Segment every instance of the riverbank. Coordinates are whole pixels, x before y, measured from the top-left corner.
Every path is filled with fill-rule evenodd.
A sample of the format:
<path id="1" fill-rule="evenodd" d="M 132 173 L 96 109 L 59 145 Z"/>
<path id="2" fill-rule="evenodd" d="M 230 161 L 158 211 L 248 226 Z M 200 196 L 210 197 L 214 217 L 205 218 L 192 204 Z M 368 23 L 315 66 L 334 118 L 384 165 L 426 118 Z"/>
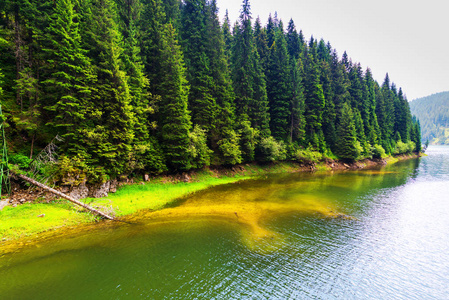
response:
<path id="1" fill-rule="evenodd" d="M 87 198 L 82 200 L 89 205 L 114 215 L 118 218 L 135 213 L 142 209 L 157 210 L 173 205 L 175 201 L 192 193 L 214 186 L 233 183 L 255 177 L 275 173 L 336 170 L 351 170 L 367 168 L 394 163 L 400 160 L 418 157 L 414 155 L 406 155 L 398 157 L 379 160 L 365 160 L 352 163 L 347 163 L 329 160 L 316 164 L 300 164 L 292 162 L 283 162 L 263 165 L 247 164 L 226 168 L 210 169 L 186 173 L 174 176 L 161 176 L 153 179 L 148 182 L 140 182 L 120 187 L 117 192 L 103 198 Z M 23 204 L 14 206 L 9 205 L 0 210 L 0 229 L 1 243 L 17 240 L 25 237 L 29 239 L 37 238 L 41 233 L 79 225 L 101 221 L 95 216 L 74 205 L 65 200 L 55 199 L 38 191 L 26 191 L 30 196 Z M 19 195 L 23 196 L 25 191 L 20 191 Z"/>

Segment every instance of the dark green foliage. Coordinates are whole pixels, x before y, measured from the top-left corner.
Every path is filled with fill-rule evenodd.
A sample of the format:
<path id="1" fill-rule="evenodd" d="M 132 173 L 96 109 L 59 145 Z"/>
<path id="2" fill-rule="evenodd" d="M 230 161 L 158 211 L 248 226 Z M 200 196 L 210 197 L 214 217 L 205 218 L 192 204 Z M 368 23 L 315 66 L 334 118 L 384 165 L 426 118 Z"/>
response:
<path id="1" fill-rule="evenodd" d="M 305 102 L 303 81 L 304 71 L 301 60 L 295 60 L 294 58 L 290 58 L 290 89 L 291 89 L 289 125 L 289 138 L 288 142 L 293 143 L 305 145 L 305 125 L 306 125 L 304 116 L 305 108 Z"/>
<path id="2" fill-rule="evenodd" d="M 297 33 L 295 25 L 293 20 L 291 19 L 288 24 L 286 38 L 287 42 L 288 52 L 291 58 L 298 59 L 299 59 L 303 51 L 304 46 L 301 41 L 300 38 L 299 34 Z"/>
<path id="3" fill-rule="evenodd" d="M 305 105 L 306 135 L 306 141 L 318 149 L 324 150 L 323 140 L 321 139 L 322 133 L 322 121 L 323 111 L 325 104 L 324 92 L 320 82 L 318 65 L 312 53 L 308 53 L 305 63 L 305 72 L 306 74 L 304 83 L 305 89 Z"/>
<path id="4" fill-rule="evenodd" d="M 287 47 L 284 35 L 282 31 L 282 26 L 275 32 L 275 40 L 271 48 L 271 53 L 269 58 L 268 68 L 266 72 L 267 76 L 267 93 L 269 102 L 270 122 L 270 129 L 273 136 L 274 137 L 279 140 L 287 141 L 289 137 L 289 131 L 291 98 L 289 60 L 289 56 L 287 51 Z"/>
<path id="5" fill-rule="evenodd" d="M 354 116 L 351 108 L 346 102 L 342 108 L 340 120 L 337 130 L 339 138 L 339 143 L 336 148 L 336 153 L 340 159 L 354 160 L 360 155 L 362 150 L 360 144 L 357 140 L 357 136 L 354 121 Z"/>
<path id="6" fill-rule="evenodd" d="M 181 31 L 182 49 L 184 54 L 187 70 L 187 79 L 191 85 L 189 96 L 189 108 L 191 111 L 193 123 L 200 125 L 208 132 L 212 129 L 212 125 L 217 113 L 215 97 L 212 94 L 214 83 L 210 70 L 210 58 L 206 52 L 208 49 L 207 31 L 207 8 L 205 0 L 189 0 L 184 2 L 181 15 L 181 22 L 182 26 Z"/>
<path id="7" fill-rule="evenodd" d="M 89 56 L 93 62 L 96 79 L 94 88 L 92 92 L 92 102 L 90 108 L 91 117 L 89 119 L 92 123 L 83 129 L 85 147 L 88 151 L 92 163 L 109 167 L 106 171 L 110 176 L 115 176 L 132 171 L 131 163 L 132 145 L 134 134 L 133 130 L 135 119 L 130 103 L 131 99 L 125 73 L 123 69 L 123 64 L 120 57 L 123 52 L 121 47 L 122 38 L 117 25 L 113 18 L 115 7 L 113 2 L 109 0 L 102 0 L 92 4 L 86 16 L 86 20 L 90 24 L 88 34 Z"/>
<path id="8" fill-rule="evenodd" d="M 295 159 L 302 161 L 317 161 L 333 153 L 348 161 L 370 156 L 381 158 L 388 154 L 421 150 L 420 122 L 412 118 L 405 93 L 386 77 L 381 87 L 373 78 L 369 68 L 364 73 L 360 64 L 351 60 L 345 51 L 341 59 L 329 43 L 312 37 L 307 44 L 301 31 L 297 32 L 293 19 L 289 21 L 286 31 L 275 13 L 264 26 L 258 18 L 253 29 L 249 0 L 244 0 L 240 17 L 232 31 L 228 15 L 220 26 L 216 0 L 32 0 L 5 0 L 0 3 L 0 76 L 2 109 L 8 144 L 23 157 L 31 157 L 58 134 L 64 136 L 57 179 L 63 180 L 65 173 L 76 172 L 80 181 L 100 182 L 127 174 L 174 172 L 213 165 L 232 165 L 244 162 Z M 438 115 L 436 121 L 445 121 L 444 116 Z M 446 109 L 438 106 L 439 113 Z"/>
<path id="9" fill-rule="evenodd" d="M 231 56 L 231 49 L 233 41 L 233 37 L 232 35 L 230 22 L 228 12 L 226 9 L 226 13 L 225 18 L 223 21 L 222 30 L 223 34 L 223 38 L 225 45 L 225 52 L 227 59 L 229 65 L 229 60 Z"/>
<path id="10" fill-rule="evenodd" d="M 56 127 L 56 131 L 65 139 L 66 150 L 69 155 L 74 155 L 80 151 L 85 151 L 83 143 L 85 126 L 89 127 L 93 126 L 84 120 L 92 118 L 90 111 L 91 102 L 94 96 L 93 90 L 96 79 L 92 66 L 86 55 L 86 51 L 81 48 L 81 38 L 77 21 L 78 18 L 71 0 L 58 0 L 51 18 L 44 43 L 44 55 L 47 59 L 47 63 L 44 68 L 42 76 L 44 80 L 42 83 L 45 94 L 46 109 L 50 111 L 50 125 Z"/>
<path id="11" fill-rule="evenodd" d="M 266 29 L 262 26 L 259 16 L 256 20 L 254 28 L 254 35 L 257 51 L 259 55 L 260 64 L 262 68 L 265 75 L 267 75 L 267 71 L 270 57 L 270 47 L 268 44 L 268 38 L 266 33 Z"/>
<path id="12" fill-rule="evenodd" d="M 189 88 L 185 75 L 185 68 L 183 58 L 180 47 L 177 42 L 175 30 L 170 23 L 164 27 L 164 36 L 161 42 L 162 49 L 161 66 L 161 101 L 159 111 L 159 132 L 165 157 L 168 165 L 174 170 L 186 170 L 192 168 L 190 152 L 191 154 L 189 133 L 191 128 L 191 123 L 189 114 L 187 109 Z M 202 156 L 198 159 L 201 163 Z"/>
<path id="13" fill-rule="evenodd" d="M 236 97 L 235 102 L 238 115 L 247 114 L 251 122 L 251 126 L 259 131 L 262 137 L 267 137 L 270 135 L 269 124 L 268 101 L 267 97 L 265 77 L 261 66 L 258 53 L 255 46 L 253 30 L 251 24 L 251 16 L 249 6 L 249 2 L 245 0 L 243 6 L 239 24 L 235 29 L 234 38 L 234 44 L 232 54 L 232 74 L 234 90 Z"/>

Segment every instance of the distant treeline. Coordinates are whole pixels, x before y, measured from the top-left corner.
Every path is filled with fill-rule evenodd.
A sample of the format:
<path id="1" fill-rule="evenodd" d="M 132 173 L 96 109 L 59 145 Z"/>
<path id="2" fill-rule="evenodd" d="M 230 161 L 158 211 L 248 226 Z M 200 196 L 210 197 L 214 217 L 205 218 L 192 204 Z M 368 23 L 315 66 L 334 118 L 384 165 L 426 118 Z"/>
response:
<path id="1" fill-rule="evenodd" d="M 239 20 L 232 27 L 228 16 L 220 23 L 215 0 L 3 0 L 0 4 L 0 68 L 3 92 L 1 97 L 12 161 L 24 163 L 58 134 L 64 138 L 59 166 L 61 174 L 80 174 L 92 182 L 134 173 L 156 173 L 187 170 L 211 165 L 230 165 L 253 161 L 298 160 L 327 157 L 351 160 L 400 152 L 419 151 L 421 146 L 419 124 L 412 119 L 407 101 L 402 90 L 397 88 L 387 75 L 381 86 L 374 80 L 370 69 L 363 70 L 360 64 L 351 61 L 345 51 L 340 59 L 336 50 L 323 40 L 306 39 L 291 20 L 286 25 L 274 15 L 264 25 L 261 20 L 252 18 L 248 0 L 243 2 Z"/>
<path id="2" fill-rule="evenodd" d="M 449 145 L 449 92 L 442 92 L 414 100 L 410 103 L 410 107 L 413 114 L 416 115 L 420 122 L 422 130 L 422 140 L 432 144 Z"/>

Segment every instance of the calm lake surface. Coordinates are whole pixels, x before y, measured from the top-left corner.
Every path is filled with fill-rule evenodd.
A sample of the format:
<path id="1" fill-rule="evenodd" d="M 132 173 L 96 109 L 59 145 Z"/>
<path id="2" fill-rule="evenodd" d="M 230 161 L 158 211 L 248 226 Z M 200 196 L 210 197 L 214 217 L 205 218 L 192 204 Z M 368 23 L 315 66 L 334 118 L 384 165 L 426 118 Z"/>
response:
<path id="1" fill-rule="evenodd" d="M 133 219 L 130 224 L 98 224 L 78 233 L 28 246 L 0 257 L 0 299 L 357 299 L 449 299 L 449 147 L 433 146 L 428 149 L 426 157 L 404 161 L 382 169 L 329 173 L 272 175 L 265 178 L 221 186 L 197 193 L 179 201 L 176 205 L 159 213 L 144 212 Z"/>

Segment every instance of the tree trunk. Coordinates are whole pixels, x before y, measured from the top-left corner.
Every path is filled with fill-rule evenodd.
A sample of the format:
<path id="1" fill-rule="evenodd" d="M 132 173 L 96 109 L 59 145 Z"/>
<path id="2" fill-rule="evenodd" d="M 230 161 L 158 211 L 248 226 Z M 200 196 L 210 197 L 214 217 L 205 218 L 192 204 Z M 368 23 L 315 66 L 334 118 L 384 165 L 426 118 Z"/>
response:
<path id="1" fill-rule="evenodd" d="M 43 189 L 63 198 L 67 199 L 73 203 L 83 207 L 92 212 L 102 217 L 107 219 L 114 220 L 114 218 L 81 202 L 61 192 L 49 187 L 30 178 L 22 174 L 12 173 L 23 180 L 28 182 Z"/>

